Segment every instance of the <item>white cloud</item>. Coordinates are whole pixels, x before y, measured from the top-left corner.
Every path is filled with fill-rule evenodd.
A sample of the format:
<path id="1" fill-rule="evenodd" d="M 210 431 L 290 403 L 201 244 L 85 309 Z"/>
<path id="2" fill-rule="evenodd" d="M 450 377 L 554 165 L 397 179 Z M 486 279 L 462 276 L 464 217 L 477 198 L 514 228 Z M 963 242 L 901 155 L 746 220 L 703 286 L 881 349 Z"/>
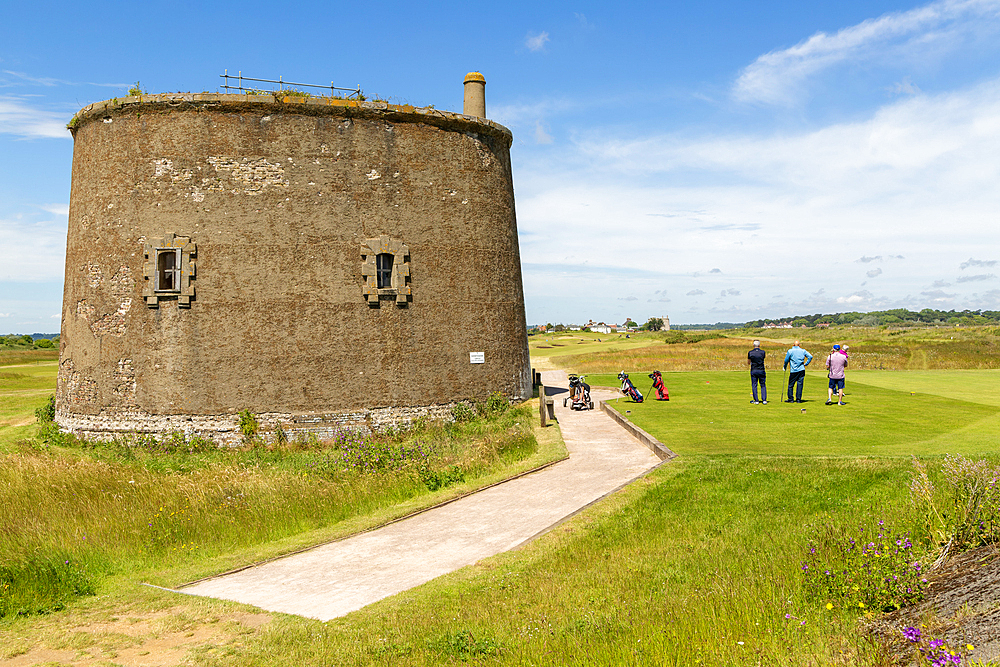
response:
<path id="1" fill-rule="evenodd" d="M 547 133 L 545 128 L 540 120 L 536 122 L 535 131 L 535 142 L 539 144 L 551 144 L 553 141 L 553 137 Z"/>
<path id="2" fill-rule="evenodd" d="M 9 313 L 0 313 L 0 318 L 7 318 L 11 316 L 11 314 Z"/>
<path id="3" fill-rule="evenodd" d="M 819 32 L 793 47 L 763 54 L 742 71 L 734 84 L 733 96 L 740 101 L 769 104 L 788 105 L 797 100 L 806 81 L 822 71 L 843 63 L 886 60 L 887 55 L 916 51 L 922 54 L 930 51 L 945 52 L 962 47 L 967 36 L 994 22 L 1000 12 L 999 0 L 940 0 L 907 11 L 887 14 L 840 30 L 833 34 Z"/>
<path id="4" fill-rule="evenodd" d="M 55 215 L 68 216 L 69 210 L 69 204 L 46 204 L 44 205 L 40 205 L 39 208 Z"/>
<path id="5" fill-rule="evenodd" d="M 921 295 L 927 297 L 937 304 L 949 302 L 957 295 L 953 293 L 951 294 L 945 292 L 941 289 L 929 291 L 921 292 Z"/>
<path id="6" fill-rule="evenodd" d="M 865 273 L 868 278 L 873 278 L 878 276 L 882 274 L 883 272 L 881 268 L 876 268 Z"/>
<path id="7" fill-rule="evenodd" d="M 61 280 L 63 275 L 66 237 L 66 224 L 47 221 L 33 223 L 20 220 L 8 220 L 0 219 L 0 281 L 34 281 Z"/>
<path id="8" fill-rule="evenodd" d="M 506 126 L 533 125 L 541 119 L 558 114 L 580 110 L 581 106 L 574 101 L 564 98 L 546 99 L 528 104 L 500 104 L 492 105 L 490 109 L 490 117 Z"/>
<path id="9" fill-rule="evenodd" d="M 535 52 L 542 50 L 550 39 L 548 32 L 542 32 L 534 35 L 529 32 L 525 39 L 525 45 L 530 51 Z"/>
<path id="10" fill-rule="evenodd" d="M 977 274 L 975 275 L 964 275 L 957 278 L 956 283 L 976 282 L 995 279 L 997 277 L 993 274 Z"/>
<path id="11" fill-rule="evenodd" d="M 962 262 L 959 267 L 962 271 L 970 267 L 984 267 L 988 268 L 997 265 L 997 260 L 977 260 L 970 257 L 969 260 Z"/>
<path id="12" fill-rule="evenodd" d="M 30 107 L 18 98 L 6 96 L 0 96 L 0 133 L 6 133 L 28 138 L 61 138 L 70 139 L 71 136 L 65 125 L 69 119 L 63 115 Z"/>
<path id="13" fill-rule="evenodd" d="M 620 293 L 669 285 L 676 296 L 671 306 L 688 321 L 711 321 L 714 312 L 698 305 L 705 291 L 719 298 L 723 276 L 703 268 L 727 266 L 725 277 L 752 283 L 757 292 L 786 295 L 773 303 L 741 298 L 731 321 L 848 309 L 925 307 L 940 297 L 908 292 L 913 286 L 955 279 L 938 267 L 957 266 L 983 247 L 1000 247 L 1000 230 L 995 223 L 1000 193 L 1000 83 L 1000 78 L 943 94 L 896 98 L 864 118 L 811 130 L 767 135 L 748 132 L 702 137 L 683 129 L 675 133 L 637 132 L 628 138 L 606 130 L 572 136 L 558 157 L 543 153 L 521 161 L 515 172 L 522 261 L 565 271 L 564 256 L 606 272 L 587 294 L 588 301 L 614 300 Z M 878 297 L 864 288 L 835 295 L 810 296 L 842 274 L 838 265 L 856 261 L 866 272 L 892 261 L 892 278 L 880 273 Z M 550 275 L 536 286 L 567 307 L 579 284 Z M 954 307 L 969 307 L 975 298 L 968 289 L 983 282 L 957 285 Z M 635 238 L 642 239 L 642 254 L 636 254 Z"/>
<path id="14" fill-rule="evenodd" d="M 975 296 L 971 301 L 971 305 L 979 308 L 988 309 L 996 309 L 1000 308 L 1000 289 L 994 289 L 986 292 L 981 295 Z"/>
<path id="15" fill-rule="evenodd" d="M 870 301 L 873 296 L 868 290 L 863 290 L 847 296 L 836 297 L 836 303 L 854 306 L 860 304 Z"/>
<path id="16" fill-rule="evenodd" d="M 895 94 L 915 95 L 921 92 L 919 88 L 910 81 L 910 77 L 906 77 L 901 81 L 896 83 L 889 87 L 889 91 Z"/>
<path id="17" fill-rule="evenodd" d="M 35 77 L 22 72 L 18 72 L 10 70 L 2 70 L 2 74 L 12 76 L 22 81 L 47 87 L 64 86 L 89 86 L 128 89 L 131 84 L 115 83 L 76 82 L 49 77 Z M 7 82 L 0 81 L 0 85 Z"/>

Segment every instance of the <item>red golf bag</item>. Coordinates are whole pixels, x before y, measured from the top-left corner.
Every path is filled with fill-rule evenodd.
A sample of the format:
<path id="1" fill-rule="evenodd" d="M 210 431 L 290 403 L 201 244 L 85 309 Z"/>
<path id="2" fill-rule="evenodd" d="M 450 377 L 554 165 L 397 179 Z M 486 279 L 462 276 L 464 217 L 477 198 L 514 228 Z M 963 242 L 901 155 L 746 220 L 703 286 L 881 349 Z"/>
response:
<path id="1" fill-rule="evenodd" d="M 647 376 L 653 380 L 653 387 L 657 392 L 657 400 L 662 400 L 669 401 L 669 395 L 662 378 L 660 371 L 657 370 Z"/>

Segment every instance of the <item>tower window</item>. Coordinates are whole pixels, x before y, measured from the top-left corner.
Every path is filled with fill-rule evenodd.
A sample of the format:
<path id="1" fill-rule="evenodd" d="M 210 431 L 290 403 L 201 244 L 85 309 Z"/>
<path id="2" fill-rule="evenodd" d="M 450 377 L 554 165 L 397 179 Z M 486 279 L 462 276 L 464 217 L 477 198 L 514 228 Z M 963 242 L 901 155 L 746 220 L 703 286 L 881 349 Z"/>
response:
<path id="1" fill-rule="evenodd" d="M 381 253 L 376 256 L 376 267 L 377 289 L 387 289 L 392 287 L 392 272 L 394 255 L 390 253 Z"/>
<path id="2" fill-rule="evenodd" d="M 409 247 L 399 240 L 384 235 L 376 238 L 365 239 L 360 246 L 361 268 L 360 273 L 363 280 L 362 295 L 370 307 L 378 308 L 380 299 L 394 298 L 398 307 L 406 308 L 413 293 L 409 284 L 410 278 Z"/>
<path id="3" fill-rule="evenodd" d="M 156 248 L 156 283 L 155 290 L 160 291 L 175 292 L 180 291 L 180 280 L 181 248 Z"/>

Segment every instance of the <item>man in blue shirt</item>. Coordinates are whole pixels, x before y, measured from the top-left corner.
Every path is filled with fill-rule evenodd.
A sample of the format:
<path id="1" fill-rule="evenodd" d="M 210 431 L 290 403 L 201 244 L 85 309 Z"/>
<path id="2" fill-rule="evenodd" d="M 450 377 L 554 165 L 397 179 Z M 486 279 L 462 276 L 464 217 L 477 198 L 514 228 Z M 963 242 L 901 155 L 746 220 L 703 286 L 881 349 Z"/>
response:
<path id="1" fill-rule="evenodd" d="M 795 340 L 793 347 L 787 351 L 784 359 L 783 368 L 791 370 L 788 377 L 787 394 L 787 402 L 793 402 L 802 403 L 802 396 L 805 372 L 805 367 L 811 363 L 813 357 L 810 353 L 799 346 L 800 342 Z M 792 400 L 793 385 L 796 386 L 796 400 Z"/>

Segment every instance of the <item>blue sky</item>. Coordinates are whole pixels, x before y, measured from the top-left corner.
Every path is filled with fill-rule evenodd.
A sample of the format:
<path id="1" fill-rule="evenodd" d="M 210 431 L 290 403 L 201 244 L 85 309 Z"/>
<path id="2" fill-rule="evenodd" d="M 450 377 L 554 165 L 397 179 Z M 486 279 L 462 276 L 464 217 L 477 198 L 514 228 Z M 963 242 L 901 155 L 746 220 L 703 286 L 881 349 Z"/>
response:
<path id="1" fill-rule="evenodd" d="M 224 69 L 252 76 L 352 86 L 393 101 L 460 111 L 464 73 L 477 69 L 486 75 L 488 115 L 514 132 L 512 154 L 528 322 L 617 321 L 667 315 L 676 323 L 732 321 L 806 313 L 909 307 L 1000 309 L 1000 0 L 932 2 L 470 3 L 101 3 L 7 3 L 0 35 L 0 333 L 58 330 L 72 147 L 65 123 L 83 105 L 123 94 L 137 80 L 150 92 L 217 90 Z"/>

